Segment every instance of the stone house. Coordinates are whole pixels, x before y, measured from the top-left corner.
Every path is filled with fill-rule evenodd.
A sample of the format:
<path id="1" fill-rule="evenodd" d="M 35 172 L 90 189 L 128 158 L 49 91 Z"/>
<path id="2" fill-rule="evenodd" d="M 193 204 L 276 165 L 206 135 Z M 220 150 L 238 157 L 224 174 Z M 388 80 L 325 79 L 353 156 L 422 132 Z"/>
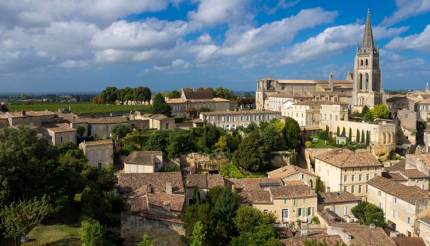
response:
<path id="1" fill-rule="evenodd" d="M 366 198 L 367 188 L 366 182 L 376 176 L 380 176 L 383 169 L 383 165 L 369 152 L 365 151 L 353 151 L 346 149 L 336 149 L 321 154 L 315 157 L 315 172 L 320 178 L 324 185 L 326 192 L 332 192 L 347 191 L 358 197 L 365 199 Z"/>
<path id="2" fill-rule="evenodd" d="M 230 100 L 222 98 L 214 97 L 211 90 L 204 89 L 186 88 L 181 89 L 181 98 L 172 98 L 174 99 L 165 98 L 166 102 L 172 109 L 172 115 L 179 117 L 190 117 L 190 111 L 194 110 L 198 111 L 202 109 L 207 109 L 211 111 L 225 111 L 230 109 Z"/>
<path id="3" fill-rule="evenodd" d="M 385 217 L 390 228 L 407 236 L 415 236 L 414 225 L 416 220 L 420 212 L 420 208 L 417 204 L 429 201 L 430 199 L 429 193 L 415 186 L 409 186 L 403 185 L 393 180 L 382 177 L 376 177 L 368 181 L 368 186 L 367 201 L 374 204 L 379 207 L 384 211 Z"/>
<path id="4" fill-rule="evenodd" d="M 160 151 L 134 151 L 130 153 L 124 161 L 124 168 L 123 173 L 152 173 L 156 172 L 162 168 L 164 164 L 163 157 L 163 153 Z"/>
<path id="5" fill-rule="evenodd" d="M 44 127 L 46 135 L 50 141 L 49 142 L 53 145 L 59 145 L 69 143 L 73 143 L 71 144 L 76 145 L 77 139 L 76 129 L 72 128 L 67 124 L 58 124 L 54 126 Z"/>
<path id="6" fill-rule="evenodd" d="M 20 112 L 7 112 L 1 115 L 0 118 L 7 119 L 8 123 L 8 126 L 12 127 L 23 126 L 23 125 L 39 127 L 43 124 L 48 124 L 59 123 L 61 120 L 56 113 L 49 111 L 22 111 Z"/>
<path id="7" fill-rule="evenodd" d="M 307 185 L 313 189 L 315 189 L 316 179 L 317 181 L 317 175 L 312 172 L 294 165 L 287 165 L 274 170 L 267 173 L 268 177 L 271 178 L 278 178 L 282 179 L 283 182 L 286 182 L 294 180 L 298 180 L 302 181 Z"/>
<path id="8" fill-rule="evenodd" d="M 180 219 L 180 215 L 184 207 L 185 193 L 182 177 L 180 172 L 157 172 L 153 173 L 120 173 L 118 176 L 118 192 L 123 195 L 125 199 L 126 207 L 121 216 L 121 237 L 126 239 L 126 245 L 135 245 L 141 240 L 144 233 L 148 233 L 148 228 L 155 228 L 152 236 L 155 241 L 167 242 L 167 238 L 175 234 L 174 245 L 182 245 L 181 238 L 185 233 Z M 164 231 L 169 232 L 160 237 L 158 231 Z"/>
<path id="9" fill-rule="evenodd" d="M 114 150 L 113 141 L 110 139 L 106 140 L 86 141 L 80 143 L 78 147 L 82 150 L 88 161 L 88 165 L 95 167 L 105 167 L 114 163 Z"/>
<path id="10" fill-rule="evenodd" d="M 417 220 L 417 233 L 420 238 L 422 238 L 426 246 L 430 245 L 430 218 L 428 215 Z"/>
<path id="11" fill-rule="evenodd" d="M 406 160 L 400 160 L 399 162 L 390 167 L 385 168 L 385 170 L 382 174 L 383 177 L 391 179 L 405 185 L 410 186 L 416 186 L 424 190 L 428 190 L 429 186 L 430 176 L 422 172 L 415 168 L 415 166 L 410 165 L 406 166 Z"/>
<path id="12" fill-rule="evenodd" d="M 70 127 L 77 129 L 80 127 L 84 127 L 85 131 L 83 135 L 86 136 L 91 136 L 97 139 L 104 139 L 112 137 L 112 132 L 115 127 L 120 125 L 124 125 L 129 126 L 128 118 L 120 116 L 116 116 L 114 117 L 108 117 L 86 118 L 80 118 L 72 119 L 70 123 Z"/>
<path id="13" fill-rule="evenodd" d="M 357 197 L 352 194 L 348 192 L 341 191 L 339 192 L 320 192 L 318 199 L 318 210 L 326 210 L 334 212 L 337 216 L 341 217 L 345 221 L 351 221 L 355 218 L 350 210 L 357 205 L 361 200 L 361 198 Z"/>
<path id="14" fill-rule="evenodd" d="M 204 112 L 200 113 L 200 119 L 207 124 L 222 128 L 226 130 L 232 130 L 236 129 L 240 127 L 247 127 L 249 124 L 254 123 L 258 125 L 261 122 L 267 122 L 272 120 L 281 118 L 281 114 L 280 112 L 265 110 L 241 110 L 237 111 L 226 111 Z"/>
<path id="15" fill-rule="evenodd" d="M 288 224 L 296 223 L 298 220 L 304 223 L 310 223 L 317 210 L 317 195 L 309 186 L 300 181 L 296 182 L 289 182 L 284 184 L 280 178 L 245 178 L 243 179 L 229 179 L 228 181 L 232 183 L 232 188 L 238 191 L 242 199 L 242 203 L 252 206 L 262 211 L 271 213 L 275 216 L 277 223 L 285 226 Z"/>
<path id="16" fill-rule="evenodd" d="M 335 223 L 337 224 L 332 224 L 327 227 L 327 234 L 340 236 L 343 242 L 344 243 L 349 246 L 364 245 L 372 245 L 397 246 L 394 240 L 388 236 L 382 228 L 373 226 L 363 225 L 352 223 Z"/>

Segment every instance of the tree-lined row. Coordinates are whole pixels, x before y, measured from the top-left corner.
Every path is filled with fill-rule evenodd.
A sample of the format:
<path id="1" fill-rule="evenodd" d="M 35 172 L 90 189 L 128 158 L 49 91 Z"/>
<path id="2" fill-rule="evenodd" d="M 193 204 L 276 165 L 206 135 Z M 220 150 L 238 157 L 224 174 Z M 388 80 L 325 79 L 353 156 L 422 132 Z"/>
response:
<path id="1" fill-rule="evenodd" d="M 149 103 L 151 99 L 151 90 L 147 87 L 138 87 L 134 88 L 126 87 L 122 89 L 118 89 L 117 87 L 107 87 L 98 95 L 93 98 L 93 103 L 100 104 L 113 104 L 118 102 L 122 104 L 129 101 L 130 102 Z"/>

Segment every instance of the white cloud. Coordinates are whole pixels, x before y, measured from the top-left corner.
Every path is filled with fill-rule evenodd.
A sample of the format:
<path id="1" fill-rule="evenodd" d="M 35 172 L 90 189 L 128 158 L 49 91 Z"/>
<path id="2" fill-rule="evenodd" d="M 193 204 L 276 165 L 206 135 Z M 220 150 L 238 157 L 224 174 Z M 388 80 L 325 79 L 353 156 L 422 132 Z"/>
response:
<path id="1" fill-rule="evenodd" d="M 397 37 L 390 41 L 386 46 L 386 48 L 391 49 L 406 49 L 422 51 L 430 51 L 430 25 L 428 25 L 422 33 L 412 35 L 404 37 Z"/>
<path id="2" fill-rule="evenodd" d="M 301 10 L 297 15 L 286 18 L 281 20 L 268 23 L 256 28 L 242 30 L 239 28 L 230 30 L 227 34 L 226 40 L 222 48 L 219 52 L 222 55 L 243 55 L 258 51 L 276 44 L 290 42 L 299 31 L 332 21 L 336 17 L 336 12 L 329 12 L 319 8 Z"/>
<path id="3" fill-rule="evenodd" d="M 178 38 L 180 37 L 186 32 L 187 24 L 182 21 L 176 21 L 172 22 L 155 19 L 148 19 L 141 22 L 133 22 L 119 21 L 114 23 L 110 26 L 102 31 L 96 34 L 92 40 L 92 45 L 97 48 L 104 49 L 140 49 L 163 48 L 168 48 L 173 46 Z"/>
<path id="4" fill-rule="evenodd" d="M 131 14 L 150 11 L 157 11 L 166 8 L 167 4 L 167 0 L 42 0 L 2 0 L 0 3 L 0 23 L 10 26 L 47 26 L 52 22 L 75 20 L 94 22 L 98 24 L 107 24 L 118 19 Z"/>
<path id="5" fill-rule="evenodd" d="M 247 10 L 247 6 L 248 0 L 200 0 L 198 7 L 196 11 L 191 11 L 188 16 L 193 26 L 201 27 L 202 26 L 212 26 L 225 23 L 238 23 L 249 20 L 250 16 Z"/>
<path id="6" fill-rule="evenodd" d="M 301 43 L 296 44 L 285 51 L 286 55 L 280 62 L 284 64 L 291 64 L 312 59 L 340 51 L 354 46 L 361 40 L 363 33 L 364 25 L 354 24 L 347 25 L 343 25 L 326 28 L 324 31 L 313 37 Z M 375 38 L 376 40 L 395 36 L 407 30 L 407 27 L 393 28 L 387 28 L 377 26 L 379 27 L 374 28 Z"/>
<path id="7" fill-rule="evenodd" d="M 425 13 L 430 11 L 430 1 L 428 0 L 396 0 L 396 4 L 398 8 L 398 9 L 392 16 L 388 17 L 385 18 L 382 24 L 385 25 L 392 25 L 399 22 L 412 16 L 416 16 L 420 14 Z"/>

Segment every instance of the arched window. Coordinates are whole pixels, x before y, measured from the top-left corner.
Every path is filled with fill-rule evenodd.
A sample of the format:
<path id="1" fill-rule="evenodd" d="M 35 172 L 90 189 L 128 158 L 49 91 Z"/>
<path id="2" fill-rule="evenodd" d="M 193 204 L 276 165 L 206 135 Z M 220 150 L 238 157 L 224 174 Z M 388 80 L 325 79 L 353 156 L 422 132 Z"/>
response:
<path id="1" fill-rule="evenodd" d="M 363 60 L 360 60 L 360 65 L 363 66 Z"/>
<path id="2" fill-rule="evenodd" d="M 361 73 L 359 76 L 359 89 L 362 90 L 363 77 Z"/>
<path id="3" fill-rule="evenodd" d="M 367 67 L 368 63 L 368 59 L 365 60 L 365 64 Z"/>
<path id="4" fill-rule="evenodd" d="M 368 89 L 369 77 L 368 73 L 366 73 L 365 78 L 365 89 L 367 90 Z"/>

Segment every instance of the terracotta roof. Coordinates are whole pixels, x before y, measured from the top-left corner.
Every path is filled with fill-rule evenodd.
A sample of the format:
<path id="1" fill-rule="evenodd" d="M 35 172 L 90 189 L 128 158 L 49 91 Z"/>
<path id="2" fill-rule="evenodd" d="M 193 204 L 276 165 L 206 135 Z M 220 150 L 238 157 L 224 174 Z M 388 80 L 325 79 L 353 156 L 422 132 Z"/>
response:
<path id="1" fill-rule="evenodd" d="M 231 178 L 227 180 L 232 183 L 236 189 L 243 191 L 258 190 L 262 190 L 267 187 L 272 186 L 282 186 L 283 184 L 281 179 L 277 178 L 245 178 L 239 179 Z"/>
<path id="2" fill-rule="evenodd" d="M 214 98 L 212 90 L 208 89 L 203 89 L 187 88 L 183 88 L 182 90 L 184 95 L 186 99 L 210 99 Z"/>
<path id="3" fill-rule="evenodd" d="M 315 157 L 315 158 L 330 164 L 341 168 L 354 167 L 382 167 L 383 165 L 369 152 L 358 151 L 356 152 L 346 149 L 338 149 L 330 151 L 321 154 Z"/>
<path id="4" fill-rule="evenodd" d="M 116 117 L 107 117 L 89 118 L 82 118 L 72 119 L 71 122 L 74 123 L 79 123 L 98 124 L 116 124 L 127 123 L 128 121 L 128 119 L 124 117 L 120 116 Z"/>
<path id="5" fill-rule="evenodd" d="M 417 201 L 422 199 L 426 199 L 430 197 L 428 191 L 425 191 L 415 186 L 408 186 L 398 183 L 393 180 L 388 179 L 383 177 L 377 176 L 368 181 L 368 185 L 370 185 L 378 189 L 396 197 L 409 203 L 415 205 Z"/>
<path id="6" fill-rule="evenodd" d="M 270 187 L 269 189 L 273 199 L 297 198 L 314 197 L 316 197 L 316 193 L 308 186 L 303 184 L 304 185 L 293 185 L 274 187 Z"/>
<path id="7" fill-rule="evenodd" d="M 163 153 L 160 151 L 132 151 L 134 152 L 130 153 L 124 161 L 124 163 L 130 164 L 143 165 L 154 165 L 155 160 L 155 156 L 158 155 L 162 156 Z"/>
<path id="8" fill-rule="evenodd" d="M 405 160 L 400 160 L 400 161 L 394 164 L 390 167 L 384 168 L 388 171 L 400 171 L 405 169 Z"/>
<path id="9" fill-rule="evenodd" d="M 167 212 L 173 211 L 176 212 L 181 212 L 183 208 L 185 198 L 181 172 L 157 172 L 155 173 L 120 173 L 118 177 L 118 185 L 119 191 L 127 196 L 127 202 L 129 211 L 139 213 L 159 213 L 158 210 L 163 210 Z M 170 185 L 172 192 L 167 190 Z M 158 209 L 153 211 L 152 208 Z M 165 212 L 160 213 L 165 215 Z"/>
<path id="10" fill-rule="evenodd" d="M 67 124 L 57 124 L 57 125 L 49 127 L 46 127 L 47 130 L 55 133 L 68 132 L 74 132 L 78 131 L 74 128 L 72 128 Z"/>
<path id="11" fill-rule="evenodd" d="M 112 139 L 107 139 L 105 140 L 88 141 L 85 141 L 80 144 L 82 144 L 87 146 L 91 146 L 108 145 L 113 145 L 113 143 Z"/>
<path id="12" fill-rule="evenodd" d="M 270 194 L 270 192 L 265 190 L 256 190 L 252 191 L 243 191 L 239 193 L 240 196 L 242 200 L 242 203 L 251 204 L 271 204 L 272 202 Z"/>
<path id="13" fill-rule="evenodd" d="M 402 182 L 407 181 L 407 177 L 406 179 L 401 173 L 397 172 L 383 172 L 382 175 L 383 177 L 394 180 L 395 181 L 397 181 Z"/>
<path id="14" fill-rule="evenodd" d="M 13 112 L 8 112 L 4 115 L 9 118 L 29 117 L 34 117 L 51 116 L 55 116 L 56 114 L 55 112 L 49 111 L 17 111 Z"/>
<path id="15" fill-rule="evenodd" d="M 430 178 L 428 175 L 416 169 L 406 169 L 402 171 L 399 171 L 404 175 L 409 178 L 415 179 L 426 178 Z"/>
<path id="16" fill-rule="evenodd" d="M 324 204 L 330 204 L 345 203 L 358 202 L 362 200 L 351 193 L 347 192 L 322 192 L 320 193 L 319 194 L 319 201 L 317 202 Z"/>
<path id="17" fill-rule="evenodd" d="M 208 175 L 207 178 L 208 187 L 209 189 L 213 188 L 217 186 L 225 186 L 225 181 L 224 177 L 218 174 L 213 174 L 215 175 Z"/>
<path id="18" fill-rule="evenodd" d="M 195 187 L 201 189 L 207 189 L 208 187 L 206 174 L 191 174 L 187 176 L 186 182 L 186 186 L 189 187 Z"/>
<path id="19" fill-rule="evenodd" d="M 319 242 L 324 242 L 329 246 L 335 246 L 340 245 L 343 243 L 341 238 L 337 235 L 318 234 L 316 235 L 310 235 L 299 237 L 289 238 L 281 241 L 284 246 L 305 246 L 305 242 L 307 242 L 315 240 Z"/>
<path id="20" fill-rule="evenodd" d="M 118 176 L 118 184 L 121 191 L 127 193 L 140 188 L 146 185 L 151 185 L 154 192 L 165 192 L 166 183 L 172 183 L 173 193 L 184 193 L 184 187 L 181 174 L 180 172 L 156 172 L 154 173 L 120 173 Z"/>
<path id="21" fill-rule="evenodd" d="M 401 161 L 397 163 L 390 167 L 386 168 L 386 169 L 389 173 L 388 175 L 395 179 L 398 178 L 400 181 L 400 176 L 404 179 L 409 178 L 413 179 L 430 178 L 428 175 L 416 169 L 406 169 L 406 167 L 405 160 L 401 160 Z M 386 177 L 389 178 L 391 177 Z"/>
<path id="22" fill-rule="evenodd" d="M 429 153 L 426 153 L 422 154 L 415 154 L 407 155 L 406 158 L 409 159 L 417 161 L 421 161 L 422 162 L 428 166 L 430 166 L 430 155 Z"/>
<path id="23" fill-rule="evenodd" d="M 343 231 L 352 237 L 351 244 L 349 245 L 371 245 L 378 246 L 382 245 L 387 246 L 391 246 L 389 245 L 395 246 L 396 244 L 385 232 L 381 227 L 371 228 L 370 226 L 357 224 L 346 223 L 344 224 L 336 224 L 332 226 L 335 227 L 342 228 Z"/>
<path id="24" fill-rule="evenodd" d="M 266 110 L 239 110 L 237 111 L 222 111 L 204 112 L 200 113 L 201 115 L 208 116 L 227 115 L 246 115 L 265 114 L 272 114 L 281 116 L 281 112 Z"/>
<path id="25" fill-rule="evenodd" d="M 393 239 L 396 243 L 399 246 L 426 246 L 422 238 L 418 237 L 394 237 Z"/>
<path id="26" fill-rule="evenodd" d="M 169 117 L 165 115 L 161 114 L 155 114 L 148 117 L 154 120 L 162 120 L 169 119 Z"/>
<path id="27" fill-rule="evenodd" d="M 418 219 L 418 220 L 430 226 L 430 216 L 425 216 Z"/>
<path id="28" fill-rule="evenodd" d="M 288 177 L 292 175 L 302 173 L 313 176 L 318 176 L 313 173 L 314 172 L 309 171 L 306 169 L 293 165 L 289 165 L 282 167 L 269 172 L 268 173 L 268 177 L 273 178 L 283 178 Z"/>

